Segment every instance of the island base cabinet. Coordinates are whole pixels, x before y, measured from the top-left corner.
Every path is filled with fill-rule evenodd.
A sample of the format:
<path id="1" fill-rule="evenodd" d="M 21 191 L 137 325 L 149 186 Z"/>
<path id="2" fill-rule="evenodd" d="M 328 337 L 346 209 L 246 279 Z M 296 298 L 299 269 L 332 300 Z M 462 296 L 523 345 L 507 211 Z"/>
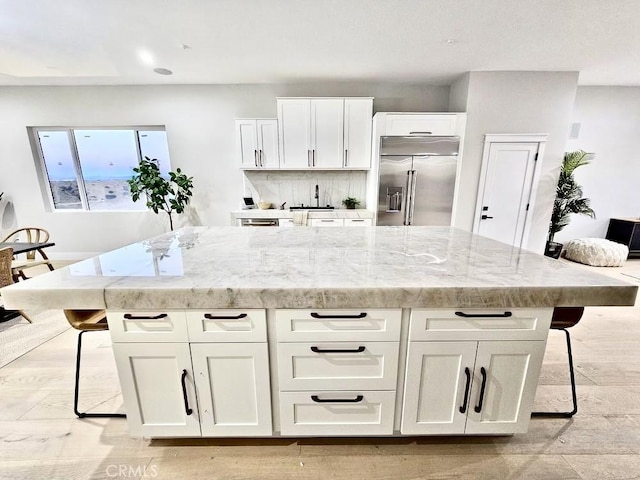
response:
<path id="1" fill-rule="evenodd" d="M 542 341 L 473 341 L 467 342 L 411 342 L 409 346 L 401 428 L 402 434 L 510 434 L 526 432 L 528 426 L 546 342 Z"/>
<path id="2" fill-rule="evenodd" d="M 267 343 L 251 343 L 243 344 L 223 343 L 211 344 L 190 344 L 197 390 L 202 433 L 203 437 L 230 436 L 272 436 L 269 372 Z"/>
<path id="3" fill-rule="evenodd" d="M 315 391 L 313 392 L 280 392 L 280 412 L 281 432 L 282 436 L 329 436 L 392 435 L 395 405 L 395 391 Z"/>
<path id="4" fill-rule="evenodd" d="M 196 402 L 196 393 L 193 379 L 190 350 L 188 343 L 113 343 L 113 349 L 121 385 L 129 429 L 132 436 L 141 437 L 201 437 L 200 424 Z"/>

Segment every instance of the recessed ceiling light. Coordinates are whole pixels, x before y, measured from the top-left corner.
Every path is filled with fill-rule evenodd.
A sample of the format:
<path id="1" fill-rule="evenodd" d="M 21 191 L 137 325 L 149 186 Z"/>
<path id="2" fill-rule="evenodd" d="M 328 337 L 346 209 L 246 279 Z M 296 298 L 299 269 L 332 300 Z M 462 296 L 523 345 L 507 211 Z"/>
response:
<path id="1" fill-rule="evenodd" d="M 149 52 L 145 50 L 141 50 L 137 53 L 140 59 L 144 64 L 151 65 L 155 62 L 154 61 L 153 57 L 150 52 Z"/>
<path id="2" fill-rule="evenodd" d="M 163 75 L 171 75 L 174 73 L 170 70 L 165 68 L 155 68 L 153 71 L 158 74 Z"/>
<path id="3" fill-rule="evenodd" d="M 451 45 L 454 44 L 458 43 L 459 42 L 455 39 L 451 38 L 447 39 L 446 38 L 446 43 Z"/>

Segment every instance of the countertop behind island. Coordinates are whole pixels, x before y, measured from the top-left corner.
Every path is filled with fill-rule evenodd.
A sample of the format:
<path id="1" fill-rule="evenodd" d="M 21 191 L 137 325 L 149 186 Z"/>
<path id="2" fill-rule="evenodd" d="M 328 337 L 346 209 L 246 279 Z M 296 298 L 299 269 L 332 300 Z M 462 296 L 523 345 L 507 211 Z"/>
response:
<path id="1" fill-rule="evenodd" d="M 594 305 L 634 305 L 637 286 L 464 231 L 445 227 L 282 228 L 189 227 L 121 248 L 5 288 L 1 292 L 7 308 L 86 309 L 279 308 L 355 308 L 523 307 L 585 306 Z"/>

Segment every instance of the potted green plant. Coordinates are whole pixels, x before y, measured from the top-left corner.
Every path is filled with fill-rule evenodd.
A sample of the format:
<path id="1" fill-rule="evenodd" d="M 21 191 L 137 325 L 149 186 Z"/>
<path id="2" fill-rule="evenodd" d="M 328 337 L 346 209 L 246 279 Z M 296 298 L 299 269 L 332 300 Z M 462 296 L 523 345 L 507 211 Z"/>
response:
<path id="1" fill-rule="evenodd" d="M 146 200 L 146 205 L 157 214 L 161 210 L 168 214 L 171 232 L 173 230 L 173 212 L 181 214 L 189 203 L 193 188 L 192 177 L 187 176 L 178 168 L 168 173 L 169 179 L 162 177 L 157 159 L 146 157 L 141 161 L 139 166 L 133 169 L 136 174 L 128 181 L 133 201 L 137 201 L 144 196 Z"/>
<path id="2" fill-rule="evenodd" d="M 346 198 L 342 200 L 342 204 L 348 209 L 355 209 L 360 203 L 360 201 L 353 197 L 346 197 Z"/>
<path id="3" fill-rule="evenodd" d="M 595 213 L 590 206 L 590 199 L 584 198 L 582 189 L 577 183 L 574 177 L 574 172 L 578 167 L 589 164 L 593 157 L 593 153 L 588 153 L 582 150 L 578 150 L 571 152 L 566 152 L 563 161 L 557 186 L 555 199 L 549 229 L 548 239 L 545 250 L 545 255 L 555 258 L 559 258 L 563 245 L 553 241 L 555 234 L 568 225 L 572 214 L 580 214 L 595 218 Z"/>

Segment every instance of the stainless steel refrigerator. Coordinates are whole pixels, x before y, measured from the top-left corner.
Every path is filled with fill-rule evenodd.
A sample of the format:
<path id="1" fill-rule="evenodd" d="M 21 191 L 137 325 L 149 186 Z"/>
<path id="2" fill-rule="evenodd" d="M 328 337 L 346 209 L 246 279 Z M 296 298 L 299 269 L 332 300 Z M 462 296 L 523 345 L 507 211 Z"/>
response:
<path id="1" fill-rule="evenodd" d="M 458 153 L 460 139 L 456 136 L 381 136 L 377 225 L 400 225 L 449 226 L 451 221 Z"/>

